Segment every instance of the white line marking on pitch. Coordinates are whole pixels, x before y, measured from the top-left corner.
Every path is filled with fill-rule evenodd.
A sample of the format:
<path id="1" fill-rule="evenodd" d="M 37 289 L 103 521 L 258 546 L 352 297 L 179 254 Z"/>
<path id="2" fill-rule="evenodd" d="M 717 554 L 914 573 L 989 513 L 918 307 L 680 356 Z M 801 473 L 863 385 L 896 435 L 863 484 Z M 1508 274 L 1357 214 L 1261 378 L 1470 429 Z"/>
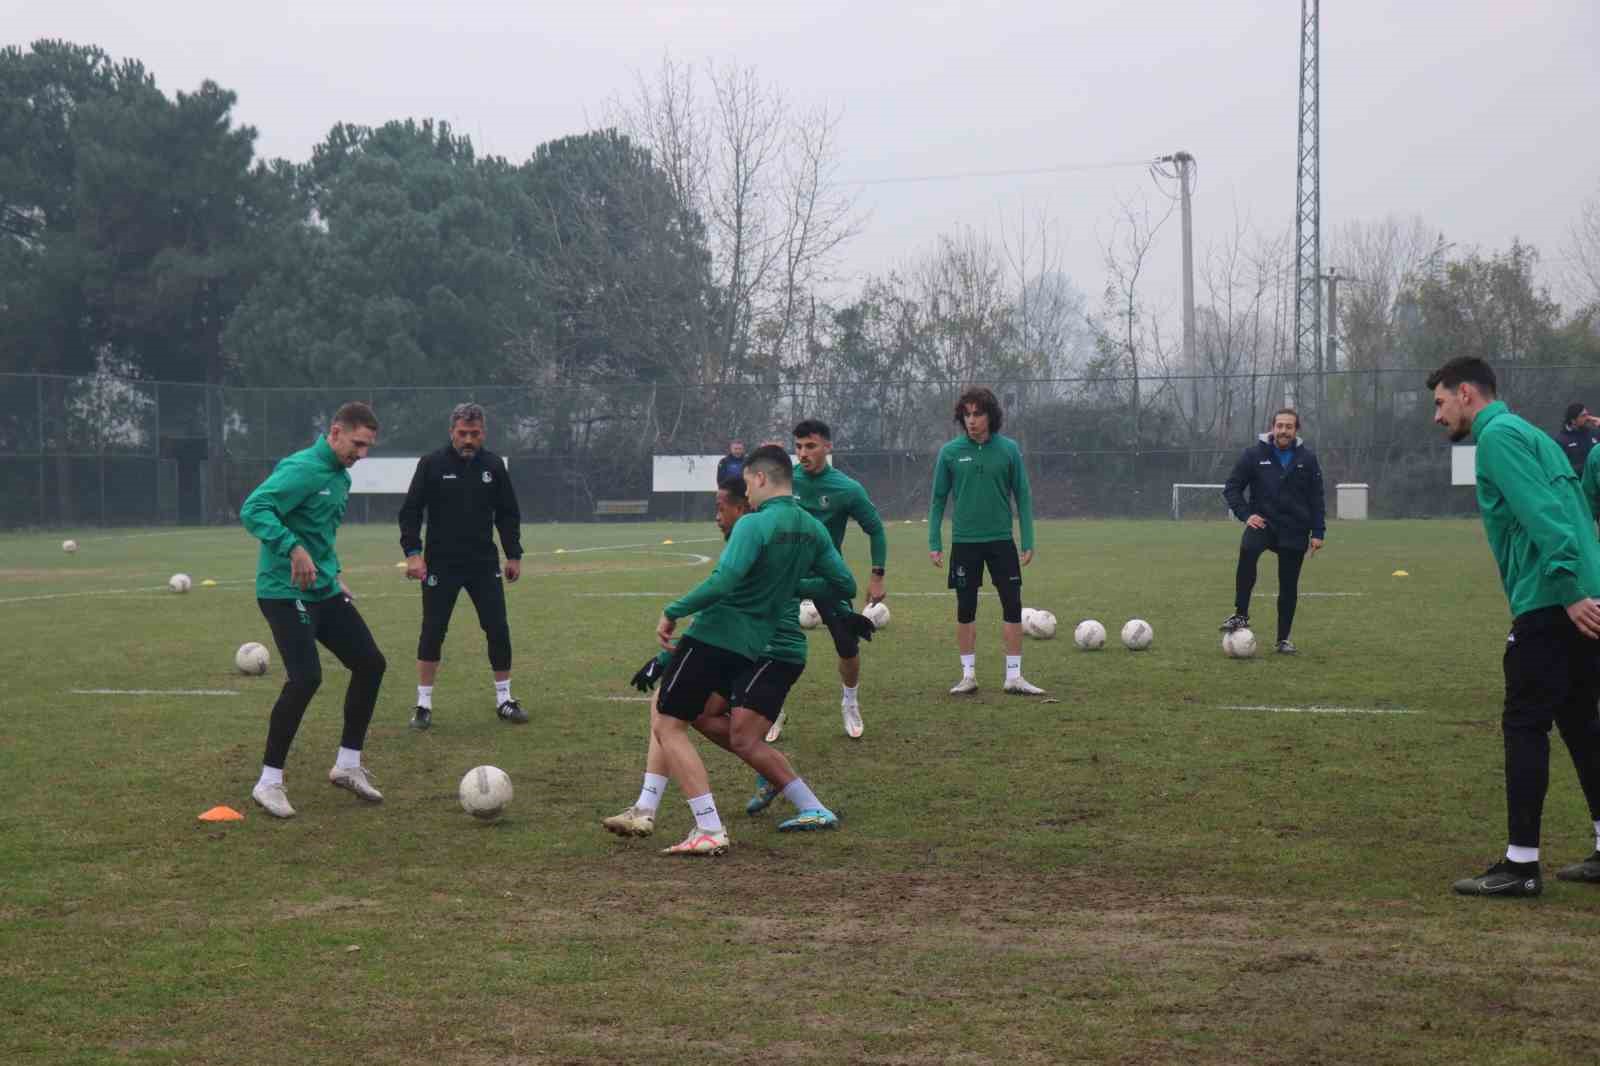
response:
<path id="1" fill-rule="evenodd" d="M 649 702 L 652 697 L 646 696 L 635 697 L 625 696 L 589 696 L 588 699 L 595 701 L 618 702 Z"/>
<path id="2" fill-rule="evenodd" d="M 1291 706 L 1249 705 L 1223 705 L 1220 709 L 1244 711 L 1261 711 L 1277 713 L 1294 713 L 1356 715 L 1415 715 L 1421 712 L 1402 708 L 1362 708 L 1323 706 L 1296 707 Z"/>
<path id="3" fill-rule="evenodd" d="M 236 696 L 240 694 L 237 690 L 185 689 L 161 690 L 139 689 L 118 689 L 99 688 L 95 689 L 73 689 L 68 691 L 72 694 L 99 695 L 149 695 L 172 696 Z"/>

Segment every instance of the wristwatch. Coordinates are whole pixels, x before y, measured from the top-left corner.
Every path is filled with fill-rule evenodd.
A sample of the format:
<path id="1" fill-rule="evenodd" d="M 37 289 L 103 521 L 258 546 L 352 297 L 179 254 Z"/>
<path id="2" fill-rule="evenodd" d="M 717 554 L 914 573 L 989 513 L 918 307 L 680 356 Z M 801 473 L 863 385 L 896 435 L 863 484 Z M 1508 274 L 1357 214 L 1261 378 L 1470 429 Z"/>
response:
<path id="1" fill-rule="evenodd" d="M 885 568 L 876 566 L 871 568 L 871 573 L 873 576 L 880 577 L 885 576 Z"/>

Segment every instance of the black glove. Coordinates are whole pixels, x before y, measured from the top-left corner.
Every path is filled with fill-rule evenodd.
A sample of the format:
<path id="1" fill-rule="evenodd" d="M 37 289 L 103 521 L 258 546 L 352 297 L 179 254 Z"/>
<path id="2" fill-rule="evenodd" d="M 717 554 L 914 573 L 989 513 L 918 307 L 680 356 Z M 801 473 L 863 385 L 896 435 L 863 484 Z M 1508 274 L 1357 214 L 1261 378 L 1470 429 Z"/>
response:
<path id="1" fill-rule="evenodd" d="M 860 613 L 846 612 L 841 616 L 844 623 L 859 639 L 870 642 L 876 631 L 876 626 L 870 619 Z"/>
<path id="2" fill-rule="evenodd" d="M 648 693 L 653 689 L 659 680 L 664 668 L 657 657 L 652 657 L 632 676 L 631 683 L 639 692 Z"/>

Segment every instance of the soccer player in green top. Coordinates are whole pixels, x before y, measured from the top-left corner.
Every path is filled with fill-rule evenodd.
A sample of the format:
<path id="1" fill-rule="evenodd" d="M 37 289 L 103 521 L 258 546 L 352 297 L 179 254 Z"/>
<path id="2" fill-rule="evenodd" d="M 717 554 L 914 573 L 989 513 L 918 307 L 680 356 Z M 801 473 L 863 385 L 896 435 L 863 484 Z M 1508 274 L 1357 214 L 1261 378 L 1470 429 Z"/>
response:
<path id="1" fill-rule="evenodd" d="M 822 522 L 840 551 L 851 518 L 869 537 L 871 566 L 866 603 L 873 604 L 884 600 L 887 539 L 879 514 L 861 484 L 828 463 L 832 449 L 831 430 L 827 423 L 809 418 L 796 425 L 793 433 L 800 466 L 794 471 L 794 495 L 800 506 Z M 832 637 L 839 660 L 839 674 L 842 686 L 841 710 L 845 734 L 853 739 L 861 738 L 864 728 L 858 698 L 860 675 L 860 639 L 853 619 L 851 603 L 815 601 L 819 612 Z M 781 714 L 766 737 L 769 743 L 777 740 L 783 721 Z"/>
<path id="2" fill-rule="evenodd" d="M 280 461 L 271 475 L 250 494 L 240 509 L 241 523 L 260 543 L 255 594 L 284 664 L 286 680 L 271 713 L 262 773 L 251 794 L 254 801 L 275 817 L 288 818 L 296 814 L 285 793 L 283 772 L 288 752 L 304 714 L 323 677 L 316 645 L 321 642 L 352 672 L 344 700 L 344 728 L 329 782 L 375 804 L 383 799 L 362 764 L 362 750 L 386 664 L 342 577 L 334 541 L 347 505 L 351 482 L 348 469 L 365 456 L 377 437 L 378 420 L 368 404 L 353 401 L 339 408 L 325 437 Z"/>
<path id="3" fill-rule="evenodd" d="M 730 747 L 770 780 L 785 776 L 786 761 L 763 742 L 768 722 L 741 696 L 761 681 L 758 660 L 771 642 L 803 579 L 816 573 L 834 598 L 849 599 L 855 595 L 856 584 L 822 524 L 799 507 L 792 494 L 792 463 L 782 447 L 764 446 L 751 454 L 744 467 L 747 495 L 755 510 L 738 520 L 712 575 L 682 597 L 666 606 L 655 630 L 659 645 L 674 652 L 662 677 L 652 733 L 670 774 L 687 795 L 697 828 L 668 854 L 720 854 L 730 845 L 710 790 L 708 776 L 687 731 L 718 692 L 731 692 Z M 798 776 L 783 791 L 801 811 L 779 829 L 831 828 L 837 821 Z M 696 619 L 676 646 L 671 643 L 678 621 L 693 614 Z"/>
<path id="4" fill-rule="evenodd" d="M 1499 402 L 1494 370 L 1481 359 L 1462 356 L 1445 364 L 1426 379 L 1435 401 L 1435 420 L 1455 443 L 1471 436 L 1476 444 L 1476 494 L 1489 546 L 1498 567 L 1513 619 L 1503 658 L 1505 697 L 1502 718 L 1509 842 L 1504 858 L 1480 875 L 1456 881 L 1453 890 L 1464 895 L 1535 896 L 1541 894 L 1540 829 L 1549 775 L 1549 730 L 1558 727 L 1574 764 L 1596 834 L 1596 852 L 1583 861 L 1558 870 L 1558 879 L 1600 883 L 1600 600 L 1600 544 L 1594 535 L 1593 518 L 1571 465 L 1556 442 Z"/>
<path id="5" fill-rule="evenodd" d="M 1000 434 L 1004 414 L 993 390 L 975 385 L 961 392 L 953 417 L 964 433 L 941 447 L 935 465 L 928 522 L 930 558 L 935 568 L 944 566 L 941 529 L 947 496 L 955 494 L 948 587 L 957 593 L 957 635 L 963 678 L 950 690 L 952 694 L 976 693 L 975 663 L 977 599 L 986 567 L 1002 605 L 1006 668 L 1005 693 L 1039 695 L 1045 692 L 1022 677 L 1021 567 L 1030 563 L 1034 553 L 1034 528 L 1029 483 L 1020 450 L 1014 441 Z M 1012 537 L 1013 499 L 1021 534 L 1021 553 Z"/>

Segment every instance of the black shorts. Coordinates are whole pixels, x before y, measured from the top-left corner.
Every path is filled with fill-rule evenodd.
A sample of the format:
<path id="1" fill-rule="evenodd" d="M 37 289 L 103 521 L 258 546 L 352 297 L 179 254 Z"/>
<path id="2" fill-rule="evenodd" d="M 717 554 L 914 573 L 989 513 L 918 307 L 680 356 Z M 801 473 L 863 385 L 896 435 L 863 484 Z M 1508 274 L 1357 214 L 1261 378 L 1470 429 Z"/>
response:
<path id="1" fill-rule="evenodd" d="M 686 636 L 681 641 L 663 673 L 657 707 L 659 713 L 684 721 L 693 721 L 702 714 L 711 695 L 716 694 L 731 699 L 735 682 L 752 667 L 752 661 L 744 656 Z"/>
<path id="2" fill-rule="evenodd" d="M 782 709 L 787 695 L 804 670 L 804 665 L 763 656 L 738 678 L 730 701 L 733 707 L 742 707 L 755 711 L 768 721 L 775 721 Z"/>
<path id="3" fill-rule="evenodd" d="M 819 600 L 814 602 L 822 622 L 832 637 L 838 657 L 842 659 L 856 658 L 860 653 L 860 638 L 854 628 L 850 625 L 846 615 L 852 612 L 853 606 L 850 601 L 827 601 Z"/>
<path id="4" fill-rule="evenodd" d="M 997 588 L 1007 585 L 1021 589 L 1021 570 L 1019 554 L 1014 539 L 980 542 L 957 543 L 952 545 L 949 561 L 948 589 L 981 588 L 983 571 L 987 567 L 991 581 Z"/>

